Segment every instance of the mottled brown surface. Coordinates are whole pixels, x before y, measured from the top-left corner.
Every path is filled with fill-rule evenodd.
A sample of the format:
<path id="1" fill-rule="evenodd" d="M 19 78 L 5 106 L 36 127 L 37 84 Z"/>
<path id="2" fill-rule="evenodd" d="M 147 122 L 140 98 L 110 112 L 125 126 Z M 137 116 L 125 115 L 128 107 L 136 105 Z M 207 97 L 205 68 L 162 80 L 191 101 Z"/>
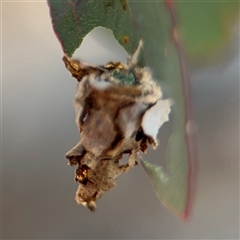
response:
<path id="1" fill-rule="evenodd" d="M 136 165 L 138 151 L 146 152 L 147 148 L 147 141 L 152 145 L 151 138 L 144 135 L 141 126 L 142 117 L 149 108 L 154 105 L 161 95 L 160 90 L 152 81 L 151 74 L 136 66 L 137 56 L 133 56 L 134 61 L 130 60 L 127 66 L 119 62 L 110 62 L 100 69 L 100 67 L 95 68 L 82 63 L 77 60 L 72 60 L 64 56 L 63 60 L 67 69 L 78 81 L 77 88 L 77 92 L 74 99 L 74 104 L 76 112 L 76 123 L 81 134 L 81 140 L 74 148 L 67 152 L 66 157 L 69 161 L 69 166 L 78 165 L 75 175 L 75 179 L 79 184 L 76 196 L 76 201 L 85 206 L 92 211 L 95 210 L 95 201 L 116 185 L 117 177 L 122 173 L 127 171 L 131 168 Z M 126 76 L 129 73 L 135 77 L 136 85 L 122 85 L 120 80 L 113 77 L 113 73 L 116 69 L 123 72 Z M 128 162 L 124 164 L 119 163 L 124 154 L 129 154 Z M 140 43 L 137 53 L 139 53 Z"/>

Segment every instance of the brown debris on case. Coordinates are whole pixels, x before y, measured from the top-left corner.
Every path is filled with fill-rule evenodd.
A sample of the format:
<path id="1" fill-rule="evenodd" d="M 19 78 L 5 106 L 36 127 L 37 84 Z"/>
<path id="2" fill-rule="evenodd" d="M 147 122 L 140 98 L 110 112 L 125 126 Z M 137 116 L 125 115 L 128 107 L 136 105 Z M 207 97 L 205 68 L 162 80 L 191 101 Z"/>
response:
<path id="1" fill-rule="evenodd" d="M 63 60 L 68 71 L 77 79 L 77 92 L 74 99 L 74 105 L 76 112 L 76 121 L 81 137 L 80 142 L 65 154 L 70 166 L 78 165 L 75 175 L 75 179 L 79 184 L 75 199 L 78 203 L 83 205 L 92 211 L 95 210 L 95 201 L 116 185 L 117 177 L 136 165 L 139 151 L 146 152 L 147 148 L 147 143 L 152 141 L 150 137 L 144 135 L 141 125 L 142 118 L 145 112 L 161 98 L 161 90 L 152 79 L 150 72 L 146 69 L 139 68 L 136 64 L 142 43 L 140 42 L 139 47 L 136 52 L 129 61 L 128 65 L 110 62 L 104 66 L 96 67 L 85 64 L 77 60 L 73 60 L 64 55 Z M 133 85 L 123 85 L 120 80 L 113 76 L 116 70 L 133 74 L 135 82 Z M 120 161 L 124 153 L 129 155 L 128 163 L 121 165 Z"/>

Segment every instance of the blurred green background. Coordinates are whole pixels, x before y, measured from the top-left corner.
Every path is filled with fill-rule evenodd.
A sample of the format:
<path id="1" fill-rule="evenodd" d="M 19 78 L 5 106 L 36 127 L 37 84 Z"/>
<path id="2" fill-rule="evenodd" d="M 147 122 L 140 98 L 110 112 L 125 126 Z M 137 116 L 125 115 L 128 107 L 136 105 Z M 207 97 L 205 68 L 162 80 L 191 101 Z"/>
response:
<path id="1" fill-rule="evenodd" d="M 229 52 L 234 50 L 229 47 L 233 41 L 233 36 L 238 33 L 236 23 L 239 19 L 239 1 L 225 0 L 227 1 L 205 1 L 193 0 L 191 1 L 175 1 L 175 8 L 177 12 L 177 19 L 180 23 L 179 27 L 181 35 L 182 42 L 185 48 L 185 52 L 192 63 L 200 65 L 201 64 L 208 64 L 218 60 L 221 56 L 229 54 Z"/>

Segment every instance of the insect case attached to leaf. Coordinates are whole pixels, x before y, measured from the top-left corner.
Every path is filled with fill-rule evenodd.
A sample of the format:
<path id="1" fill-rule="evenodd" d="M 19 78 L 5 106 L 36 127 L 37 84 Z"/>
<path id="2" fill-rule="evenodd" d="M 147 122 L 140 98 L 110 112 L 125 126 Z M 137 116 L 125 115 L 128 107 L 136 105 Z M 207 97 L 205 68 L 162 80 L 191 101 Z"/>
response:
<path id="1" fill-rule="evenodd" d="M 77 92 L 74 99 L 74 105 L 76 112 L 76 123 L 82 138 L 77 145 L 65 154 L 70 166 L 77 165 L 78 167 L 75 173 L 75 179 L 79 184 L 75 199 L 79 203 L 91 210 L 95 210 L 95 201 L 116 185 L 117 178 L 121 173 L 126 172 L 137 164 L 137 161 L 140 151 L 145 153 L 149 143 L 154 149 L 158 145 L 156 137 L 159 129 L 164 122 L 168 121 L 168 116 L 170 112 L 171 101 L 168 99 L 162 100 L 162 95 L 160 87 L 155 83 L 150 72 L 147 68 L 141 68 L 137 65 L 138 57 L 142 47 L 142 41 L 140 41 L 138 48 L 134 54 L 129 60 L 127 65 L 117 62 L 110 62 L 103 66 L 93 66 L 85 64 L 80 61 L 71 59 L 64 55 L 63 60 L 66 67 L 73 77 L 77 79 Z M 128 163 L 121 165 L 122 154 L 129 154 Z"/>

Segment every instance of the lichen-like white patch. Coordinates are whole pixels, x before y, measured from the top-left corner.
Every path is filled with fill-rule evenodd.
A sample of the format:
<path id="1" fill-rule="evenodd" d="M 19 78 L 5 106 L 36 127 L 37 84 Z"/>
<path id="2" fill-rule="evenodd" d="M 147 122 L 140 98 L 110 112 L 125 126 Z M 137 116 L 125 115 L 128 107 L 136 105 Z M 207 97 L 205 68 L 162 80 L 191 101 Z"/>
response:
<path id="1" fill-rule="evenodd" d="M 101 76 L 101 78 L 97 76 L 93 75 L 95 76 L 91 76 L 91 78 L 89 78 L 89 82 L 91 85 L 93 87 L 99 90 L 104 90 L 110 87 L 111 85 L 112 84 L 108 81 L 106 81 L 107 79 L 107 75 L 106 78 L 103 76 Z"/>
<path id="2" fill-rule="evenodd" d="M 171 110 L 172 101 L 170 99 L 167 99 L 163 100 L 158 100 L 156 104 L 146 111 L 142 119 L 142 121 L 141 125 L 143 129 L 144 134 L 145 134 L 149 137 L 153 138 L 153 139 L 157 144 L 157 135 L 159 130 L 163 124 L 169 120 L 169 114 Z"/>

